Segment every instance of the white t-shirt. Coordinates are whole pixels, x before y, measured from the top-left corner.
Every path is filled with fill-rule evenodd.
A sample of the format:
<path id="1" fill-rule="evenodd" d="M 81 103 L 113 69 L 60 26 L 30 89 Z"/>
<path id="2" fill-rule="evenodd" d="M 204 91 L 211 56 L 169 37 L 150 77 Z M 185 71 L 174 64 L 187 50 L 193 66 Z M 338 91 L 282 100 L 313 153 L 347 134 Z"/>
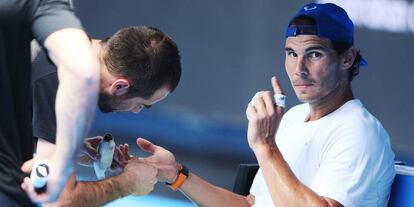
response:
<path id="1" fill-rule="evenodd" d="M 386 206 L 395 174 L 394 163 L 394 154 L 390 146 L 389 136 L 378 120 L 367 111 L 359 100 L 351 100 L 333 112 L 315 121 L 305 122 L 310 112 L 308 104 L 303 104 L 293 107 L 284 115 L 276 135 L 276 142 L 284 158 L 298 179 L 305 185 L 321 196 L 332 198 L 347 207 L 358 206 Z M 261 170 L 259 170 L 253 182 L 250 193 L 255 196 L 255 207 L 267 207 L 274 206 L 272 201 Z"/>

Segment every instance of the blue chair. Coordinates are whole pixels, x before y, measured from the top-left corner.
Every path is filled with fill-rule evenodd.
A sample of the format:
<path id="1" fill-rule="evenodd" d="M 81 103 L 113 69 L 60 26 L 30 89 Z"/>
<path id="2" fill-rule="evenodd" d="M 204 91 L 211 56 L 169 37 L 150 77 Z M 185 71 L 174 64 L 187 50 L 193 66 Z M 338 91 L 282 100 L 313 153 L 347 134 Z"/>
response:
<path id="1" fill-rule="evenodd" d="M 248 195 L 255 176 L 259 168 L 259 164 L 240 164 L 237 171 L 236 177 L 233 188 L 233 192 L 238 194 L 241 195 L 246 196 Z"/>
<path id="2" fill-rule="evenodd" d="M 394 182 L 392 186 L 390 198 L 388 205 L 388 207 L 414 207 L 414 167 L 407 166 L 395 164 L 396 170 L 396 176 L 394 180 Z"/>

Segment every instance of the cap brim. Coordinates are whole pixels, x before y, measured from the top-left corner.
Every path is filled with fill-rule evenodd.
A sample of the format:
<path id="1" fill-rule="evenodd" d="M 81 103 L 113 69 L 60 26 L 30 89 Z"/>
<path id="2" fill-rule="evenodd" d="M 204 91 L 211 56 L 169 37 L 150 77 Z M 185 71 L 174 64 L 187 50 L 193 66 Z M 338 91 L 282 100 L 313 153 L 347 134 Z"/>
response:
<path id="1" fill-rule="evenodd" d="M 367 67 L 368 66 L 368 62 L 364 59 L 362 58 L 359 64 L 359 66 L 363 67 Z"/>

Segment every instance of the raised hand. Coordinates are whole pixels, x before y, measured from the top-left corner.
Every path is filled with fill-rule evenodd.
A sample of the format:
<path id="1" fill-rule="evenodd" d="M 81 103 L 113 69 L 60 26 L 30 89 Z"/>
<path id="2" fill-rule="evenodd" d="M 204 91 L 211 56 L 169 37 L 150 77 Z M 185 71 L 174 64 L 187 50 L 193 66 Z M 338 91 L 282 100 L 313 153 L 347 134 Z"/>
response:
<path id="1" fill-rule="evenodd" d="M 247 118 L 249 122 L 248 125 L 248 142 L 251 149 L 255 152 L 263 147 L 276 146 L 275 141 L 275 134 L 279 126 L 281 119 L 283 115 L 283 108 L 276 105 L 273 98 L 274 94 L 283 94 L 283 91 L 278 80 L 273 76 L 271 82 L 272 82 L 273 92 L 269 91 L 261 91 L 255 94 L 252 100 L 248 105 L 246 111 Z"/>

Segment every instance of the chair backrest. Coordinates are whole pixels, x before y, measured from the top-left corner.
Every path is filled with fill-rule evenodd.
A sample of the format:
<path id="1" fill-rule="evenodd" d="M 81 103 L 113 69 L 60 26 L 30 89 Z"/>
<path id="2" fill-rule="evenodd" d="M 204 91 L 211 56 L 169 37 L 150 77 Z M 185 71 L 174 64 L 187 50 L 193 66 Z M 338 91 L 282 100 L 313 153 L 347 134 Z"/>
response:
<path id="1" fill-rule="evenodd" d="M 395 165 L 396 171 L 396 176 L 393 183 L 391 190 L 390 201 L 389 199 L 388 207 L 414 207 L 414 167 L 407 166 L 401 165 Z"/>
<path id="2" fill-rule="evenodd" d="M 246 196 L 249 194 L 250 188 L 254 179 L 255 176 L 259 168 L 259 164 L 240 164 L 237 172 L 236 177 L 233 188 L 233 192 L 241 195 Z"/>

